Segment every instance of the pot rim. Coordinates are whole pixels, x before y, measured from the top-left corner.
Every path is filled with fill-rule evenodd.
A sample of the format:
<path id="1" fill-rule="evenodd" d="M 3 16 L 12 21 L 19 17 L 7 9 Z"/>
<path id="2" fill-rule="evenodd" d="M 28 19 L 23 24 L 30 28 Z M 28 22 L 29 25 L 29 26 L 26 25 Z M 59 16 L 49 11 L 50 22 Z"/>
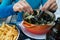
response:
<path id="1" fill-rule="evenodd" d="M 31 25 L 32 26 L 46 26 L 44 25 L 50 26 L 54 26 L 55 24 L 55 22 L 52 22 L 49 24 L 38 25 L 29 23 L 25 21 L 24 20 L 23 23 L 24 25 L 24 22 L 26 22 L 26 23 Z"/>

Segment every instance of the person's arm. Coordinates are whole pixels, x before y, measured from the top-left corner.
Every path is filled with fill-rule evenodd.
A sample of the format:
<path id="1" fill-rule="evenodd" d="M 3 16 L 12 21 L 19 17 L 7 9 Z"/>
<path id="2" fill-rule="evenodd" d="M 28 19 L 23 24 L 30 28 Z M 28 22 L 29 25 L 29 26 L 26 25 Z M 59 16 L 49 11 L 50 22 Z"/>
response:
<path id="1" fill-rule="evenodd" d="M 0 18 L 5 18 L 11 15 L 15 14 L 15 12 L 13 10 L 13 5 L 9 5 L 11 6 L 6 6 L 2 8 L 0 8 Z"/>
<path id="2" fill-rule="evenodd" d="M 2 0 L 2 4 L 1 2 L 0 6 L 6 6 L 12 4 L 13 1 L 16 1 L 14 0 Z"/>

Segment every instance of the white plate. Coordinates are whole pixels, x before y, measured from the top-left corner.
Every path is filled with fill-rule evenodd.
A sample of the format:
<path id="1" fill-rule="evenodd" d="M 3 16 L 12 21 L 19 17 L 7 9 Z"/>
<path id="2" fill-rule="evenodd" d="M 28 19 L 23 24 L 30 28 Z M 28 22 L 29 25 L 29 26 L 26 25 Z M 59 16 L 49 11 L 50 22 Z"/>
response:
<path id="1" fill-rule="evenodd" d="M 46 39 L 46 34 L 42 35 L 36 35 L 31 33 L 27 31 L 23 25 L 22 26 L 23 20 L 22 23 L 19 24 L 19 26 L 20 26 L 23 33 L 29 37 L 35 39 Z"/>

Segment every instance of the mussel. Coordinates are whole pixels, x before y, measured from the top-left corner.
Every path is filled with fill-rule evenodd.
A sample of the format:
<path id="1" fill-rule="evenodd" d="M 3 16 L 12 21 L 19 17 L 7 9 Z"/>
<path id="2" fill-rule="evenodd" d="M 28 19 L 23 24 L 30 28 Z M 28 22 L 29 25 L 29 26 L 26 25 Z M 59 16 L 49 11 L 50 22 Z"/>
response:
<path id="1" fill-rule="evenodd" d="M 35 24 L 46 24 L 50 23 L 54 20 L 54 16 L 53 18 L 50 14 L 40 10 L 38 13 L 36 10 L 32 10 L 35 12 L 32 14 L 27 13 L 25 14 L 24 12 L 24 20 L 28 22 L 28 23 Z"/>

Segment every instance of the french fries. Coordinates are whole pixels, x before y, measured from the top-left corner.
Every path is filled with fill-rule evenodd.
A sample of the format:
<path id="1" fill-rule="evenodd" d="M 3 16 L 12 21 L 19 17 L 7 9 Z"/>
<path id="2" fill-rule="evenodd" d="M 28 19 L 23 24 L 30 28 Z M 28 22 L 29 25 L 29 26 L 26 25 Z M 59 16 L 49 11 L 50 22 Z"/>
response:
<path id="1" fill-rule="evenodd" d="M 16 40 L 18 36 L 18 30 L 17 30 L 15 25 L 10 26 L 10 25 L 3 23 L 1 27 L 0 25 L 0 40 Z"/>

